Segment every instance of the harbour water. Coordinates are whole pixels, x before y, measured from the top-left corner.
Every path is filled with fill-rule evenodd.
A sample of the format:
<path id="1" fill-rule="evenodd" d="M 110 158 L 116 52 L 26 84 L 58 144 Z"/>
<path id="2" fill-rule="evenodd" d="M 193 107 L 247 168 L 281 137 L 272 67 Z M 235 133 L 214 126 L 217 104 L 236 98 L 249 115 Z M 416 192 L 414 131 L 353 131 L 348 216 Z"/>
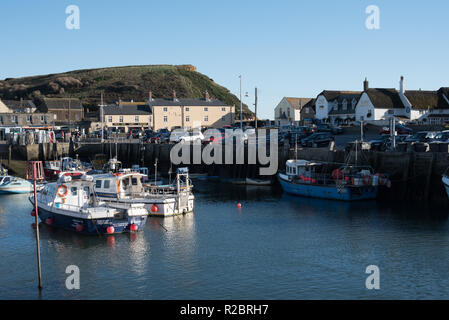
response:
<path id="1" fill-rule="evenodd" d="M 26 195 L 0 196 L 0 299 L 285 299 L 449 299 L 449 225 L 445 208 L 418 207 L 414 205 L 368 202 L 348 203 L 292 197 L 279 192 L 277 188 L 230 185 L 210 182 L 195 181 L 195 213 L 169 218 L 149 218 L 144 230 L 136 234 L 122 234 L 111 236 L 84 236 L 40 224 L 43 290 L 40 296 L 37 287 L 35 232 L 32 226 L 31 207 Z M 65 272 L 68 265 L 77 265 L 80 271 L 80 290 L 67 290 L 65 283 L 68 276 Z M 365 284 L 368 275 L 365 271 L 370 264 L 380 268 L 380 290 L 367 290 Z M 242 208 L 236 208 L 240 201 Z"/>

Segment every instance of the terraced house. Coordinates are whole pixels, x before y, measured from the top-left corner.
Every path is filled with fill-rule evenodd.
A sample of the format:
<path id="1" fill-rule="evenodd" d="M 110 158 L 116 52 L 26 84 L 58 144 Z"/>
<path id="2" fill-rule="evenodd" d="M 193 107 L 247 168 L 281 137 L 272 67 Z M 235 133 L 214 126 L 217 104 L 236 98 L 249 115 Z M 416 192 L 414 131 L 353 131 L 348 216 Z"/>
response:
<path id="1" fill-rule="evenodd" d="M 54 125 L 54 114 L 50 113 L 33 112 L 34 111 L 31 105 L 27 103 L 21 104 L 23 102 L 19 101 L 6 100 L 5 103 L 0 100 L 0 127 L 23 127 L 36 128 L 52 126 Z"/>
<path id="2" fill-rule="evenodd" d="M 362 92 L 358 91 L 337 91 L 323 90 L 317 97 L 315 104 L 315 118 L 326 122 L 339 124 L 342 123 L 347 123 L 355 120 L 356 116 L 355 112 L 357 103 L 358 103 Z"/>
<path id="3" fill-rule="evenodd" d="M 84 109 L 82 104 L 79 99 L 71 98 L 44 98 L 42 103 L 38 108 L 40 112 L 45 113 L 53 113 L 55 116 L 55 123 L 67 125 L 68 124 L 73 124 L 80 121 L 84 119 Z"/>
<path id="4" fill-rule="evenodd" d="M 230 106 L 217 99 L 211 99 L 208 92 L 206 90 L 204 98 L 199 99 L 181 98 L 176 98 L 176 93 L 174 90 L 172 99 L 154 99 L 150 91 L 148 101 L 153 117 L 152 129 L 157 130 L 164 128 L 172 129 L 176 127 L 189 129 L 202 127 L 213 128 L 220 128 L 226 125 L 230 125 L 234 124 L 235 118 L 235 106 Z"/>
<path id="5" fill-rule="evenodd" d="M 143 129 L 152 128 L 153 119 L 151 109 L 146 102 L 120 102 L 117 104 L 104 106 L 103 112 L 104 116 L 104 124 L 106 128 L 116 128 L 123 132 L 127 132 L 131 129 Z"/>

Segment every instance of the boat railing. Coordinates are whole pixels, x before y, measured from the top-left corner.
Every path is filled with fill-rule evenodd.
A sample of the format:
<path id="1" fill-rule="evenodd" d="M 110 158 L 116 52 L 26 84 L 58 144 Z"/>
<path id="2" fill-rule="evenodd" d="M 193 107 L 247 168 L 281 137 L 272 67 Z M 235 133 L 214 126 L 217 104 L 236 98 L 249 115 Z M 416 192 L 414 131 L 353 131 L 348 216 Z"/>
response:
<path id="1" fill-rule="evenodd" d="M 359 176 L 356 174 L 346 174 L 348 175 L 343 174 L 341 178 L 336 179 L 331 176 L 332 175 L 320 173 L 315 173 L 307 175 L 296 176 L 294 180 L 302 184 L 306 184 L 321 185 L 326 186 L 333 185 L 351 187 L 360 187 L 366 185 L 363 180 L 363 177 Z"/>

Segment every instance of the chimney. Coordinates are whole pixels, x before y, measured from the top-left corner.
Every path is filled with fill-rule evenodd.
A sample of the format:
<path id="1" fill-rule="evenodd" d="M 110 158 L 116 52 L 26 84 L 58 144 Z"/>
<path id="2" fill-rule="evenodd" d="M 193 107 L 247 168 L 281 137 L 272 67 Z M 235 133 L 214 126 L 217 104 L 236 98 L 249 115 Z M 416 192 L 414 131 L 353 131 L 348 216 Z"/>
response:
<path id="1" fill-rule="evenodd" d="M 364 91 L 367 91 L 369 88 L 369 83 L 367 79 L 368 78 L 365 78 L 364 85 Z"/>
<path id="2" fill-rule="evenodd" d="M 177 91 L 173 90 L 173 101 L 177 101 L 176 92 Z"/>
<path id="3" fill-rule="evenodd" d="M 401 76 L 400 82 L 400 86 L 399 90 L 401 94 L 404 94 L 405 92 L 404 77 L 405 76 Z"/>
<path id="4" fill-rule="evenodd" d="M 208 91 L 206 89 L 205 94 L 205 99 L 206 101 L 210 101 L 210 99 Z"/>

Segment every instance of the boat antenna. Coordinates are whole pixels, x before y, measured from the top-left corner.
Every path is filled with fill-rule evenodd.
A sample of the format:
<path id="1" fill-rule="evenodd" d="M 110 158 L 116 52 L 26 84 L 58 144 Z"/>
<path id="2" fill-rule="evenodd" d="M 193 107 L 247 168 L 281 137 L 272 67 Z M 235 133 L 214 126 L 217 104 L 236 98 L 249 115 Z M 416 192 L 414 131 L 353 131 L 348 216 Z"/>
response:
<path id="1" fill-rule="evenodd" d="M 157 185 L 157 168 L 158 158 L 155 158 L 155 165 L 154 163 L 155 169 L 155 185 Z"/>
<path id="2" fill-rule="evenodd" d="M 297 153 L 297 134 L 295 134 L 295 160 L 299 160 L 296 158 L 298 158 Z"/>

